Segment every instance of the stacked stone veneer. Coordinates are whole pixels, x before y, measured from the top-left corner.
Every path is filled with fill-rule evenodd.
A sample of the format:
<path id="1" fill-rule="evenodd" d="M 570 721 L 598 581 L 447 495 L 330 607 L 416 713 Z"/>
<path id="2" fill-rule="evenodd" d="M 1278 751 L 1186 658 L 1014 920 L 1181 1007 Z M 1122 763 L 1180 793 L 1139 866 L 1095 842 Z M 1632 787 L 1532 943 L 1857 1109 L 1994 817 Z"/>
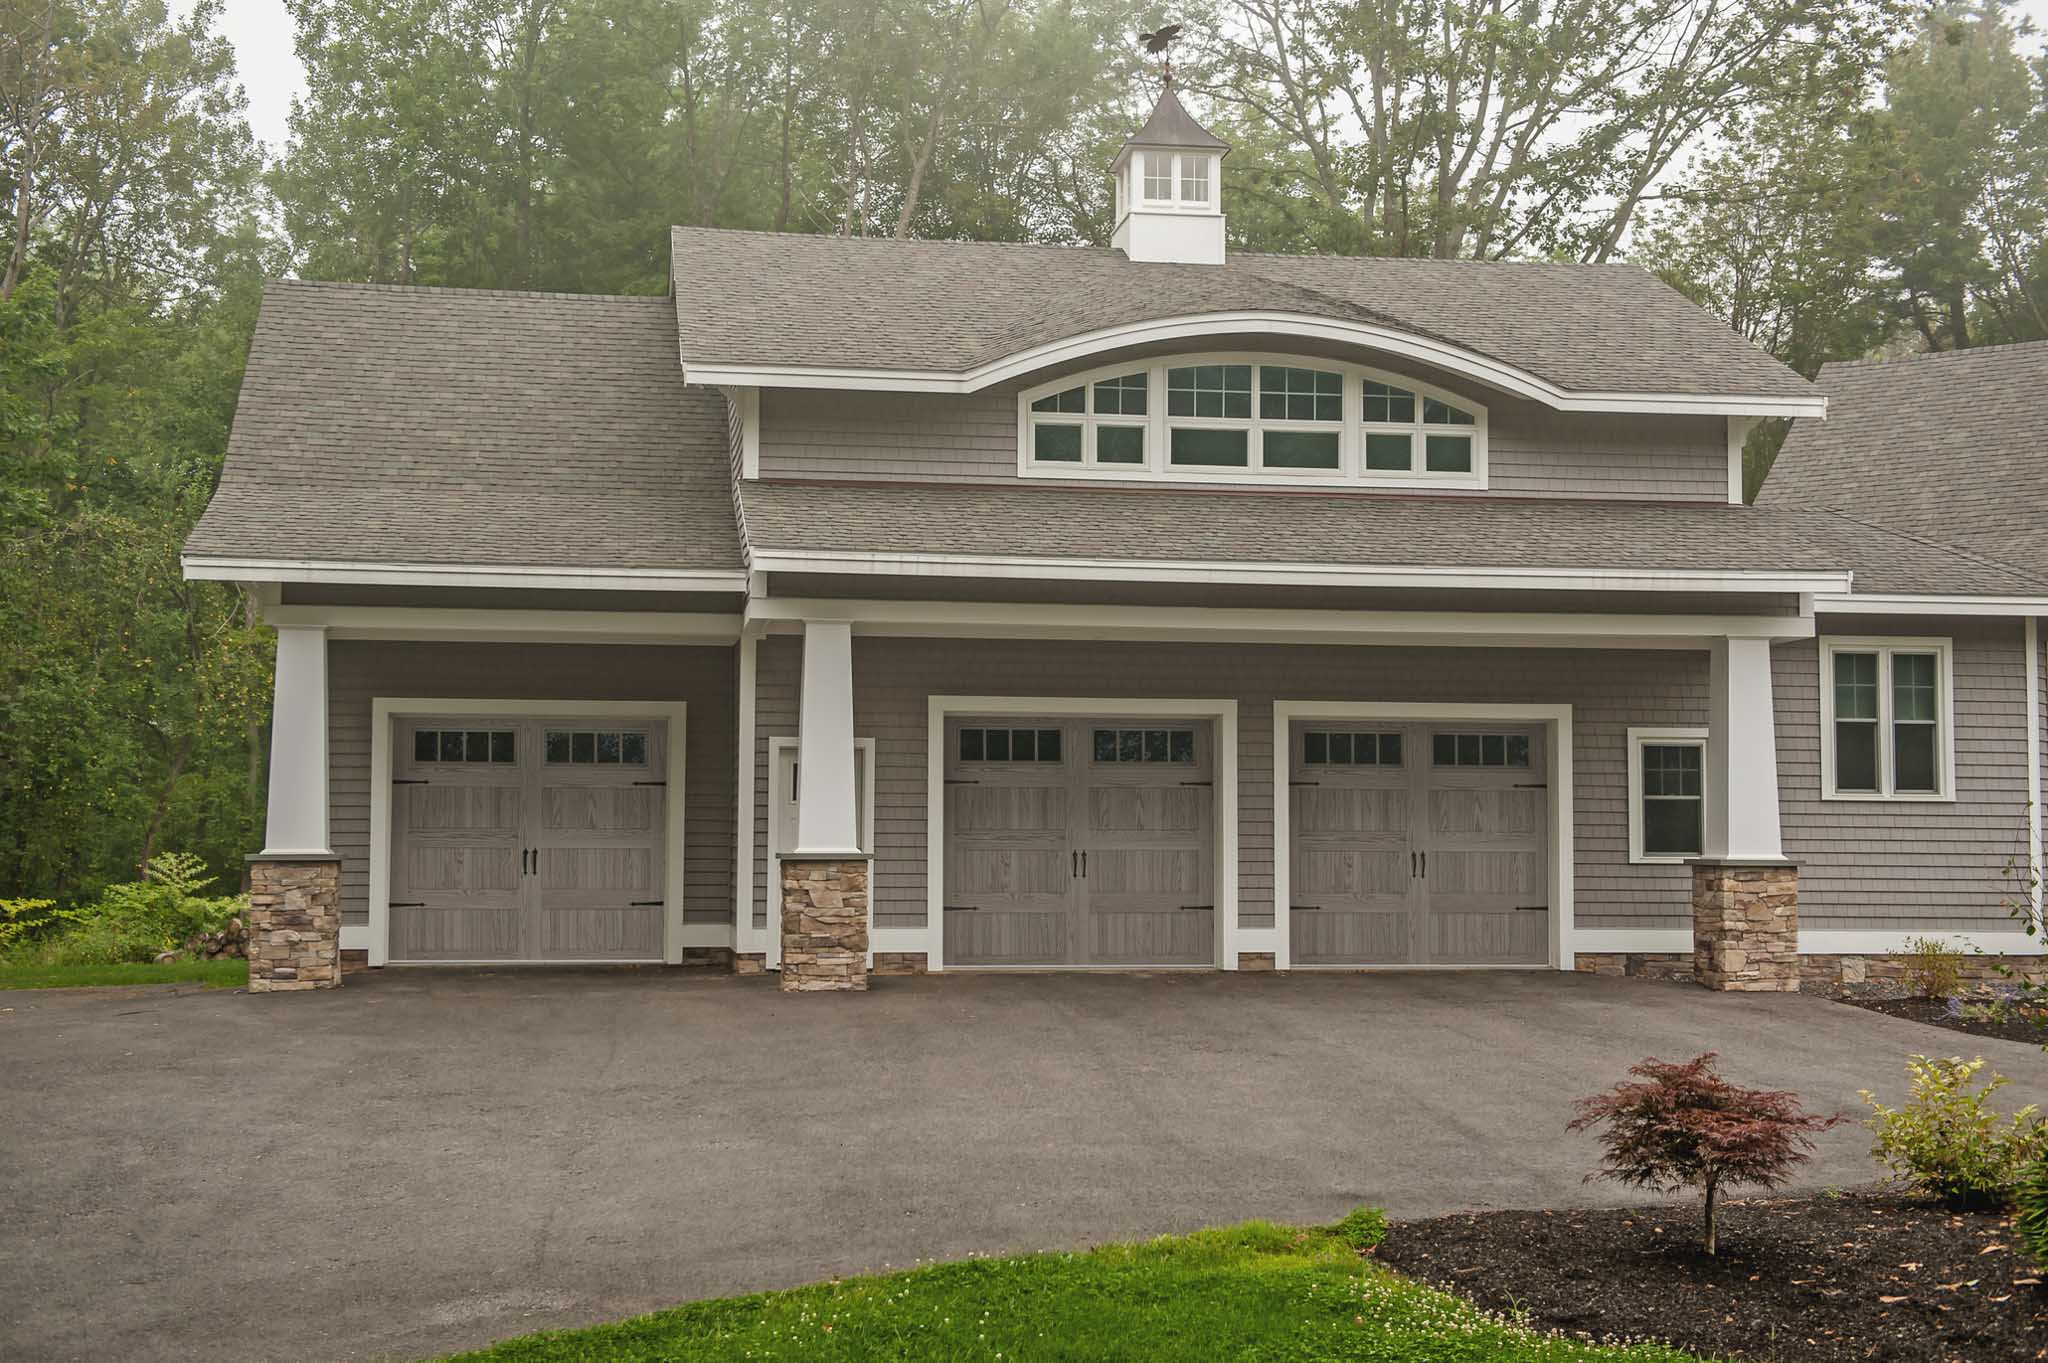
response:
<path id="1" fill-rule="evenodd" d="M 1274 971 L 1276 967 L 1276 954 L 1271 952 L 1239 952 L 1238 957 L 1238 969 L 1243 972 L 1261 972 Z"/>
<path id="2" fill-rule="evenodd" d="M 866 990 L 868 985 L 869 866 L 865 859 L 782 861 L 781 988 L 783 992 Z"/>
<path id="3" fill-rule="evenodd" d="M 340 868 L 338 860 L 256 860 L 251 863 L 248 955 L 250 992 L 277 992 L 332 988 L 341 984 L 340 921 Z"/>
<path id="4" fill-rule="evenodd" d="M 1702 862 L 1693 865 L 1694 960 L 1693 979 L 1712 990 L 1750 992 L 1798 992 L 1801 976 L 1798 952 L 1798 870 L 1791 865 Z"/>

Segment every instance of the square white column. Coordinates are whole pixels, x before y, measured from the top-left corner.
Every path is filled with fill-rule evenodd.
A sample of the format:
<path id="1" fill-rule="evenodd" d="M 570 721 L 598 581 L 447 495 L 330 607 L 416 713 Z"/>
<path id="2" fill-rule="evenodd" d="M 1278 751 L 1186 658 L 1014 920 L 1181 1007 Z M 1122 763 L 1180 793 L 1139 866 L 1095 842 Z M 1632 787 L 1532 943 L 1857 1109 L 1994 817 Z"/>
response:
<path id="1" fill-rule="evenodd" d="M 1706 784 L 1705 855 L 1710 860 L 1767 862 L 1784 861 L 1780 822 L 1770 641 L 1763 638 L 1729 637 L 1715 641 L 1712 651 Z"/>
<path id="2" fill-rule="evenodd" d="M 277 640 L 265 844 L 263 858 L 330 857 L 328 818 L 328 701 L 326 629 L 318 626 L 279 626 Z"/>
<path id="3" fill-rule="evenodd" d="M 798 754 L 798 801 L 795 858 L 810 860 L 862 857 L 858 828 L 851 662 L 851 625 L 842 621 L 807 621 L 804 630 Z"/>

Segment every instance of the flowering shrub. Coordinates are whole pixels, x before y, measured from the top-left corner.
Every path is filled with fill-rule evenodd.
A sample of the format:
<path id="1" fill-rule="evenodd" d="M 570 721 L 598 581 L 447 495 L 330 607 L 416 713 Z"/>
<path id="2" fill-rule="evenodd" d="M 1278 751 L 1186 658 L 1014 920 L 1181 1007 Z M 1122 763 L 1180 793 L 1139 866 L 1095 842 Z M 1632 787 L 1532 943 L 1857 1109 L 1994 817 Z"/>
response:
<path id="1" fill-rule="evenodd" d="M 2020 1110 L 2001 1124 L 1988 1099 L 2009 1081 L 1994 1072 L 1978 1087 L 1977 1077 L 1987 1063 L 1980 1057 L 1966 1062 L 1958 1057 L 1938 1059 L 1915 1055 L 1908 1062 L 1910 1097 L 1900 1109 L 1886 1108 L 1867 1089 L 1859 1095 L 1875 1115 L 1866 1123 L 1876 1135 L 1872 1154 L 1908 1183 L 1960 1207 L 2004 1204 L 2009 1200 L 2023 1165 L 2048 1153 L 2048 1126 L 2032 1104 Z"/>
<path id="2" fill-rule="evenodd" d="M 1590 1176 L 1669 1193 L 1693 1187 L 1703 1194 L 1703 1247 L 1710 1256 L 1717 1251 L 1717 1196 L 1724 1187 L 1741 1184 L 1777 1187 L 1812 1156 L 1812 1135 L 1846 1120 L 1840 1114 L 1823 1117 L 1805 1113 L 1793 1092 L 1741 1088 L 1725 1080 L 1715 1070 L 1711 1051 L 1681 1064 L 1645 1059 L 1628 1071 L 1634 1078 L 1603 1094 L 1577 1100 L 1578 1116 L 1567 1128 L 1576 1131 L 1598 1126 L 1605 1151 L 1602 1169 Z"/>

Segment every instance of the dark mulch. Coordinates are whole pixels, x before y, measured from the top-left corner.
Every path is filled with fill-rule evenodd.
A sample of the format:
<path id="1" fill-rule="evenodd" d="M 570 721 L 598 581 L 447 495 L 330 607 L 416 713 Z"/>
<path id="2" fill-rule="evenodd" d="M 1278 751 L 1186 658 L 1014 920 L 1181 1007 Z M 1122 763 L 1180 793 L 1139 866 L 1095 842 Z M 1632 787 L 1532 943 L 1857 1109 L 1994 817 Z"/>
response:
<path id="1" fill-rule="evenodd" d="M 2017 1041 L 2040 1045 L 2048 1043 L 2048 1016 L 2023 1014 L 2016 1008 L 2008 1007 L 2004 1019 L 1997 1021 L 1976 1020 L 1951 1015 L 1947 1002 L 1924 998 L 1849 998 L 1838 1000 L 1853 1006 L 1974 1036 Z"/>
<path id="2" fill-rule="evenodd" d="M 1527 1311 L 1535 1324 L 1605 1340 L 1652 1337 L 1701 1356 L 1786 1363 L 1924 1363 L 2048 1359 L 2048 1288 L 2016 1247 L 2009 1214 L 1949 1213 L 1934 1202 L 1870 1189 L 1838 1195 L 1724 1203 L 1719 1257 L 1709 1258 L 1697 1246 L 1697 1206 L 1678 1202 L 1652 1209 L 1476 1213 L 1395 1225 L 1376 1253 L 1381 1262 L 1501 1312 Z"/>

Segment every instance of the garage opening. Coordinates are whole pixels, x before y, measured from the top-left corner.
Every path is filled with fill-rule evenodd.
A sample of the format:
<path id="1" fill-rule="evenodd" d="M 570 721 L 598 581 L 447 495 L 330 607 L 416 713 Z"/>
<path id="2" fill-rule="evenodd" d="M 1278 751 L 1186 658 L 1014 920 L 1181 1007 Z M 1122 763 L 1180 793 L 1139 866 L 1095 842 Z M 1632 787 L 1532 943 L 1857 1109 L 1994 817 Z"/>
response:
<path id="1" fill-rule="evenodd" d="M 950 717 L 945 726 L 944 954 L 946 966 L 1209 966 L 1218 960 L 1214 817 L 1216 759 L 1212 723 L 1185 718 Z"/>
<path id="2" fill-rule="evenodd" d="M 583 716 L 546 717 L 469 715 L 401 717 L 394 722 L 389 957 L 393 962 L 657 962 L 663 959 L 668 728 L 663 720 Z"/>
<path id="3" fill-rule="evenodd" d="M 1291 725 L 1288 765 L 1291 962 L 1296 965 L 1541 965 L 1548 961 L 1551 936 L 1548 761 L 1544 728 L 1461 723 L 1419 724 L 1301 720 Z"/>

